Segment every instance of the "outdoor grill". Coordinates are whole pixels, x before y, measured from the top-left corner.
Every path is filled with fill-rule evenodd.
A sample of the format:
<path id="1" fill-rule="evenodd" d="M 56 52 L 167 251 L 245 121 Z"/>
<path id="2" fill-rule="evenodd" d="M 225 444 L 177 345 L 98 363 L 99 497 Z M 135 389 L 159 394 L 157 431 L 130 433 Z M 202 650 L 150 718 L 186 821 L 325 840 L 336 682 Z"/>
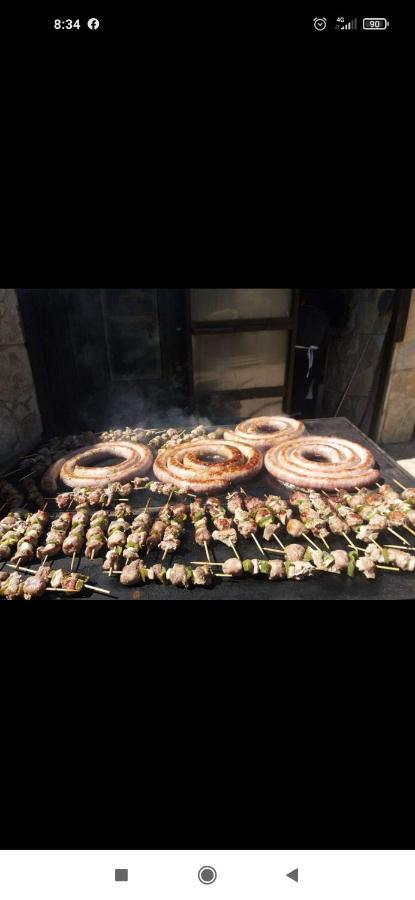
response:
<path id="1" fill-rule="evenodd" d="M 415 494 L 399 495 L 415 481 L 376 442 L 411 441 L 415 419 L 415 373 L 412 350 L 415 333 L 415 294 L 407 289 L 89 289 L 0 289 L 0 597 L 35 603 L 128 601 L 337 600 L 415 598 Z"/>
<path id="2" fill-rule="evenodd" d="M 82 602 L 105 602 L 109 599 L 145 602 L 170 601 L 204 601 L 265 600 L 275 602 L 285 600 L 372 600 L 415 599 L 415 576 L 409 572 L 381 571 L 375 581 L 368 581 L 356 573 L 354 577 L 324 573 L 303 581 L 287 580 L 271 582 L 261 577 L 224 578 L 215 577 L 212 586 L 205 587 L 178 588 L 169 584 L 147 583 L 129 587 L 120 586 L 118 575 L 105 573 L 102 568 L 103 554 L 89 560 L 84 555 L 76 560 L 75 571 L 88 576 L 88 583 L 110 592 L 108 596 L 85 589 L 80 595 L 68 596 L 58 591 L 48 593 L 33 599 L 33 603 Z M 393 484 L 395 480 L 408 487 L 415 486 L 415 481 L 378 446 L 345 418 L 305 420 L 307 434 L 316 435 L 331 434 L 358 442 L 372 451 L 380 472 L 380 483 L 387 482 Z M 288 500 L 290 490 L 274 480 L 263 468 L 258 477 L 243 483 L 251 495 L 259 497 L 276 493 Z M 187 563 L 204 560 L 203 548 L 195 544 L 193 527 L 189 521 L 185 527 L 181 545 L 171 562 Z M 149 508 L 162 507 L 167 498 L 142 489 L 130 495 L 129 501 L 135 512 L 144 507 L 149 499 Z M 243 559 L 260 558 L 260 552 L 252 539 L 238 537 L 237 550 Z M 231 556 L 230 550 L 221 544 L 213 541 L 209 548 L 211 561 L 222 562 Z M 330 549 L 348 549 L 343 537 L 330 534 Z M 70 559 L 61 552 L 54 560 L 54 568 L 70 569 Z M 260 541 L 268 560 L 278 558 L 269 548 L 277 548 L 277 543 Z M 146 565 L 153 565 L 161 560 L 161 551 L 155 548 L 146 558 Z M 59 512 L 53 499 L 48 501 L 48 511 L 52 515 Z M 291 540 L 283 529 L 278 533 L 285 545 Z M 20 483 L 19 472 L 10 478 L 18 488 Z M 189 497 L 178 497 L 185 502 L 191 502 Z M 37 568 L 40 562 L 36 561 L 29 568 Z M 116 503 L 116 499 L 112 502 L 109 513 Z"/>

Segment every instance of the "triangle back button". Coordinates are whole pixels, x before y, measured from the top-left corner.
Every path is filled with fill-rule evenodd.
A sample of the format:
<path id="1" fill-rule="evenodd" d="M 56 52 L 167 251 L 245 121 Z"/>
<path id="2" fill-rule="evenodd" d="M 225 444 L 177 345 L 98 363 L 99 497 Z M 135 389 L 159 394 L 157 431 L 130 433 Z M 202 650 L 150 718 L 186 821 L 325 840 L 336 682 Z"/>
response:
<path id="1" fill-rule="evenodd" d="M 297 882 L 298 882 L 299 879 L 298 868 L 295 869 L 289 873 L 287 873 L 287 877 L 288 877 Z"/>

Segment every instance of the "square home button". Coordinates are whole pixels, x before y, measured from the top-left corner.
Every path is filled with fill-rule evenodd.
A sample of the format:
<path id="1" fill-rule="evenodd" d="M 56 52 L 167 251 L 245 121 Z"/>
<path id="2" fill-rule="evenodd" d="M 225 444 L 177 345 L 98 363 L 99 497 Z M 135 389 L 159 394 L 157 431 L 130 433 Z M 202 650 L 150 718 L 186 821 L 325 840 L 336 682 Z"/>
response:
<path id="1" fill-rule="evenodd" d="M 115 881 L 128 881 L 128 869 L 115 869 Z"/>

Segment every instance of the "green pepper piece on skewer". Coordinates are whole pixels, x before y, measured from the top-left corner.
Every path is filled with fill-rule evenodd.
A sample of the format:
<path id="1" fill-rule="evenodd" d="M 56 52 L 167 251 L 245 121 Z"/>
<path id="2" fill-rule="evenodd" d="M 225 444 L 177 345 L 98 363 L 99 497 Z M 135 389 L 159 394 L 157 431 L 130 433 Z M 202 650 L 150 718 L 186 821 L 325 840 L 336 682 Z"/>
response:
<path id="1" fill-rule="evenodd" d="M 347 571 L 347 575 L 351 578 L 354 574 L 356 562 L 356 559 L 358 555 L 356 551 L 350 551 L 348 554 L 349 561 Z"/>

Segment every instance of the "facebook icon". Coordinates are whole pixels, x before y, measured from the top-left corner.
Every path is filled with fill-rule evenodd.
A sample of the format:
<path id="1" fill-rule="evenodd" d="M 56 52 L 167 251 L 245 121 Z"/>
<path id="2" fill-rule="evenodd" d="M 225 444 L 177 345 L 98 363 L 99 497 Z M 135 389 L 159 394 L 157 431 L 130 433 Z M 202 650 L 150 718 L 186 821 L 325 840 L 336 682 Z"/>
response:
<path id="1" fill-rule="evenodd" d="M 89 29 L 94 30 L 98 29 L 100 24 L 98 19 L 94 18 L 90 18 L 87 23 Z"/>

